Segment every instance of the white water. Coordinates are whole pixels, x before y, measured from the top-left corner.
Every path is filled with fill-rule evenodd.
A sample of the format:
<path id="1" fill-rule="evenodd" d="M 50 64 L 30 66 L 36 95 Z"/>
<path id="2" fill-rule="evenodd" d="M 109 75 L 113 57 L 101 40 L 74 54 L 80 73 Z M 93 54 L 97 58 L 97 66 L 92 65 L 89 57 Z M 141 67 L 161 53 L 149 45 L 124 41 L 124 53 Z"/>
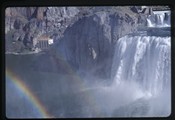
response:
<path id="1" fill-rule="evenodd" d="M 132 37 L 126 36 L 117 41 L 115 53 L 113 61 L 112 73 L 113 83 L 112 85 L 102 85 L 97 82 L 97 85 L 93 83 L 94 86 L 82 83 L 82 79 L 77 78 L 77 76 L 71 76 L 62 74 L 64 69 L 60 68 L 62 65 L 61 61 L 57 61 L 61 66 L 58 66 L 60 73 L 55 73 L 36 71 L 31 71 L 24 66 L 29 66 L 31 62 L 35 61 L 36 58 L 25 57 L 26 55 L 21 56 L 19 60 L 15 57 L 10 57 L 11 59 L 8 63 L 13 63 L 8 65 L 15 70 L 14 73 L 20 73 L 18 76 L 24 80 L 34 93 L 41 101 L 51 115 L 58 117 L 95 117 L 107 116 L 112 117 L 135 117 L 139 116 L 158 117 L 162 116 L 164 117 L 170 114 L 171 104 L 170 100 L 171 72 L 170 65 L 171 67 L 170 54 L 170 37 L 136 36 Z M 7 79 L 6 82 L 6 116 L 18 118 L 21 117 L 37 117 L 39 116 L 34 106 L 26 100 L 25 96 L 18 91 Z M 155 12 L 153 16 L 147 19 L 148 27 L 170 27 L 170 12 L 167 16 L 162 12 Z M 43 57 L 37 58 L 38 63 L 42 62 L 42 66 L 47 66 L 48 63 L 52 63 L 54 56 L 51 60 L 46 58 L 46 63 L 40 61 Z M 70 10 L 70 14 L 63 9 L 64 17 L 69 16 L 74 10 Z M 82 88 L 82 94 L 80 93 L 75 94 L 74 91 L 80 91 Z M 49 66 L 59 65 L 54 63 Z M 65 66 L 65 70 L 70 67 Z M 94 54 L 94 58 L 98 57 L 98 53 L 96 57 Z M 22 60 L 21 64 L 17 63 Z M 63 61 L 64 65 L 67 61 Z M 40 67 L 44 69 L 48 67 Z M 71 15 L 73 16 L 77 14 L 76 13 Z"/>
<path id="2" fill-rule="evenodd" d="M 154 26 L 150 19 L 147 19 L 147 26 L 150 27 L 154 27 Z"/>
<path id="3" fill-rule="evenodd" d="M 114 113 L 115 116 L 124 117 L 143 116 L 158 116 L 156 117 L 164 116 L 168 116 L 171 112 L 170 113 L 171 107 L 171 102 L 170 98 L 171 94 L 170 88 L 171 84 L 171 66 L 170 37 L 138 36 L 131 37 L 127 36 L 119 39 L 115 47 L 115 51 L 112 68 L 112 77 L 114 80 L 113 86 L 118 88 L 124 84 L 129 82 L 129 85 L 122 87 L 123 89 L 121 97 L 123 97 L 125 94 L 133 96 L 135 94 L 134 98 L 138 99 L 129 104 L 123 105 L 123 107 L 117 109 Z M 129 92 L 124 91 L 138 85 L 137 92 L 133 89 Z"/>
<path id="4" fill-rule="evenodd" d="M 170 27 L 170 17 L 171 19 L 170 15 L 170 11 L 155 11 L 154 10 L 153 15 L 148 16 L 147 21 L 147 26 L 150 27 Z"/>
<path id="5" fill-rule="evenodd" d="M 45 56 L 36 58 L 36 57 L 31 58 L 24 55 L 19 59 L 15 57 L 8 57 L 12 59 L 7 63 L 14 63 L 7 65 L 16 70 L 13 72 L 21 73 L 17 76 L 26 82 L 29 87 L 39 99 L 48 112 L 55 117 L 102 117 L 131 117 L 142 116 L 155 117 L 166 116 L 170 114 L 171 105 L 170 96 L 171 72 L 170 65 L 171 67 L 170 54 L 170 37 L 136 36 L 132 37 L 126 36 L 117 41 L 115 48 L 115 54 L 113 59 L 112 74 L 113 84 L 109 85 L 94 84 L 95 80 L 93 80 L 93 85 L 84 84 L 79 76 L 73 76 L 74 72 L 68 65 L 64 70 L 62 66 L 67 65 L 67 62 L 62 60 L 57 61 L 59 59 L 54 59 L 55 56 Z M 19 91 L 12 87 L 8 80 L 6 80 L 6 109 L 7 117 L 17 118 L 22 117 L 42 117 L 31 103 L 27 101 L 23 94 L 19 93 Z M 155 13 L 154 16 L 147 19 L 148 27 L 163 27 L 170 26 L 170 12 L 167 16 L 162 12 L 158 13 Z M 49 70 L 48 63 L 51 63 L 51 70 L 59 68 L 60 73 L 53 73 L 37 71 L 30 71 L 29 68 L 24 67 L 36 60 L 37 62 L 31 65 L 40 64 L 35 67 L 40 66 Z M 64 74 L 68 67 L 68 73 L 71 73 L 71 75 Z M 93 54 L 94 60 L 100 56 Z M 63 12 L 66 16 L 70 16 L 66 13 L 64 8 Z M 87 81 L 92 78 L 88 75 Z M 20 64 L 17 61 L 25 61 Z M 44 58 L 44 62 L 40 62 Z M 57 63 L 52 63 L 56 60 Z M 54 66 L 55 65 L 62 65 L 60 66 Z"/>
<path id="6" fill-rule="evenodd" d="M 141 36 L 126 36 L 119 39 L 116 44 L 114 57 L 113 59 L 112 72 L 111 76 L 113 80 L 112 84 L 108 86 L 102 85 L 98 83 L 97 84 L 89 85 L 91 86 L 88 90 L 86 89 L 83 91 L 90 91 L 93 95 L 95 99 L 95 103 L 102 112 L 107 114 L 103 116 L 116 117 L 167 117 L 171 112 L 171 92 L 170 88 L 171 84 L 171 56 L 170 58 L 171 52 L 170 50 L 171 46 L 170 41 L 170 37 Z"/>
<path id="7" fill-rule="evenodd" d="M 160 37 L 140 36 L 130 37 L 126 36 L 120 39 L 119 39 L 116 45 L 115 55 L 114 55 L 112 71 L 112 76 L 115 80 L 115 84 L 119 84 L 123 81 L 131 81 L 135 82 L 139 84 L 141 88 L 148 92 L 152 95 L 159 94 L 161 91 L 170 86 L 171 71 L 170 66 L 171 66 L 170 62 L 170 37 Z"/>
<path id="8" fill-rule="evenodd" d="M 22 66 L 20 70 L 19 64 L 15 62 L 16 66 L 15 65 L 16 71 L 21 71 L 21 75 L 31 88 L 33 88 L 35 92 L 42 101 L 44 97 L 45 98 L 43 102 L 46 107 L 48 111 L 52 115 L 56 117 L 102 117 L 164 117 L 168 116 L 171 112 L 171 93 L 170 89 L 171 83 L 170 54 L 171 54 L 170 50 L 171 46 L 170 41 L 170 37 L 130 36 L 126 36 L 119 39 L 116 44 L 115 48 L 115 52 L 113 60 L 112 74 L 113 82 L 111 85 L 107 85 L 98 81 L 99 80 L 94 79 L 92 84 L 87 82 L 88 83 L 83 84 L 81 80 L 77 80 L 72 76 L 63 75 L 47 73 L 32 72 L 26 68 L 24 71 Z M 31 112 L 29 111 L 34 108 L 31 108 L 20 96 L 13 91 L 11 93 L 11 88 L 10 84 L 7 84 L 6 89 L 8 90 L 6 93 L 7 99 L 6 106 L 8 107 L 7 111 L 7 116 L 13 118 L 30 116 L 34 117 L 37 115 L 35 111 Z M 20 98 L 15 101 L 9 98 Z M 91 79 L 89 75 L 86 80 Z M 20 103 L 24 101 L 25 105 Z M 78 91 L 75 95 L 75 91 Z M 27 60 L 25 58 L 23 61 Z"/>

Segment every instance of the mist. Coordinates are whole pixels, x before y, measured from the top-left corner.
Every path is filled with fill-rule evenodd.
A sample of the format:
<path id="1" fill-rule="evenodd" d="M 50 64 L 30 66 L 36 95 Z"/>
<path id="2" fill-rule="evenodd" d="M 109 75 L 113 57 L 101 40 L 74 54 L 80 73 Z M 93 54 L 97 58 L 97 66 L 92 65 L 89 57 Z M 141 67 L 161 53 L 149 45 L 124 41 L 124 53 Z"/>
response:
<path id="1" fill-rule="evenodd" d="M 65 74 L 53 72 L 47 72 L 34 70 L 27 67 L 26 62 L 22 63 L 20 61 L 27 61 L 33 58 L 33 55 L 23 56 L 8 55 L 7 60 L 9 69 L 12 70 L 15 75 L 19 77 L 19 80 L 23 81 L 38 99 L 51 116 L 58 118 L 80 118 L 113 117 L 168 117 L 171 113 L 171 85 L 170 78 L 171 74 L 170 69 L 170 41 L 169 37 L 164 38 L 156 37 L 132 37 L 126 36 L 121 38 L 116 45 L 116 51 L 114 55 L 111 75 L 111 79 L 102 79 L 87 72 L 89 71 L 84 71 L 85 75 L 72 69 L 69 73 Z M 35 117 L 41 118 L 43 117 L 40 112 L 30 100 L 10 79 L 6 78 L 6 108 L 7 117 L 12 118 L 37 118 Z M 13 65 L 9 64 L 13 61 Z M 24 67 L 19 67 L 20 64 Z"/>
<path id="2" fill-rule="evenodd" d="M 137 31 L 131 35 L 130 32 L 134 30 L 132 24 L 136 23 L 135 19 L 132 20 L 132 16 L 124 12 L 128 9 L 124 9 L 123 14 L 113 14 L 113 12 L 109 14 L 101 12 L 95 13 L 95 15 L 83 17 L 71 26 L 70 27 L 66 27 L 63 38 L 59 39 L 59 42 L 55 44 L 48 50 L 36 53 L 25 54 L 25 53 L 6 54 L 6 69 L 14 74 L 10 77 L 7 72 L 5 80 L 6 82 L 6 100 L 6 116 L 9 118 L 38 118 L 49 117 L 51 116 L 55 118 L 117 118 L 140 117 L 168 117 L 171 113 L 171 48 L 170 25 L 170 14 L 168 11 L 166 21 L 165 19 L 164 11 L 145 20 L 148 22 L 143 31 Z M 22 87 L 15 83 L 15 79 L 25 84 L 32 95 L 36 97 L 42 107 L 50 116 L 44 115 L 36 103 L 31 100 L 30 96 L 26 94 Z M 139 34 L 139 32 L 146 32 L 146 34 Z"/>
<path id="3" fill-rule="evenodd" d="M 62 83 L 60 79 L 55 80 L 47 79 L 43 77 L 42 84 L 34 83 L 41 87 L 39 88 L 32 86 L 32 82 L 27 84 L 33 89 L 35 94 L 42 102 L 42 103 L 52 116 L 60 118 L 70 118 L 105 117 L 148 117 L 152 116 L 157 117 L 163 117 L 167 116 L 171 113 L 170 94 L 170 89 L 168 88 L 158 95 L 153 97 L 149 91 L 144 91 L 141 86 L 137 83 L 124 81 L 119 84 L 114 83 L 108 84 L 104 82 L 99 82 L 99 79 L 93 82 L 96 84 L 94 84 L 91 82 L 86 82 L 89 80 L 84 78 L 84 82 L 80 86 L 75 89 L 71 89 L 72 87 L 75 88 L 75 84 L 69 84 L 67 88 L 65 85 L 73 79 L 62 77 Z M 41 118 L 43 117 L 39 112 L 37 108 L 26 98 L 25 94 L 20 92 L 9 80 L 7 80 L 6 87 L 6 107 L 7 107 L 6 111 L 9 118 Z M 50 74 L 48 72 L 47 76 Z M 40 80 L 42 77 L 40 75 Z"/>

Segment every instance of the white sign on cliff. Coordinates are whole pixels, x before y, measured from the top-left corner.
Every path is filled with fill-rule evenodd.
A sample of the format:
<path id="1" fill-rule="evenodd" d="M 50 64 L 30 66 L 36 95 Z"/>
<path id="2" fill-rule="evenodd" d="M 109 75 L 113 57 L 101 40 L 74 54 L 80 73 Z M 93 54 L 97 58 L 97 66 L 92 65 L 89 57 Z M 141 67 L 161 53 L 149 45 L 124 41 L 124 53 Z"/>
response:
<path id="1" fill-rule="evenodd" d="M 53 44 L 53 39 L 49 39 L 48 42 L 49 46 L 51 44 Z"/>

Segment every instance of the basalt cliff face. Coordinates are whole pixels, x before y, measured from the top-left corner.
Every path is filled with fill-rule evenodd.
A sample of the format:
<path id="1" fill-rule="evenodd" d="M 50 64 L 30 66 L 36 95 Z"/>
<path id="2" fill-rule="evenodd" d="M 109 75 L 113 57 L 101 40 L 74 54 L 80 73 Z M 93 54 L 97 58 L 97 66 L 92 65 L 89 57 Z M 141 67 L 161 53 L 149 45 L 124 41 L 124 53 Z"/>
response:
<path id="1" fill-rule="evenodd" d="M 136 30 L 136 21 L 126 13 L 123 13 L 123 15 L 117 14 L 119 13 L 102 12 L 98 12 L 91 16 L 84 17 L 78 21 L 65 31 L 64 36 L 59 42 L 59 43 L 55 45 L 56 51 L 58 51 L 61 56 L 67 61 L 68 61 L 71 66 L 76 69 L 80 70 L 80 71 L 82 75 L 82 71 L 85 75 L 87 71 L 91 72 L 96 75 L 100 75 L 102 77 L 110 76 L 110 72 L 111 68 L 110 64 L 112 63 L 112 59 L 114 51 L 114 45 L 115 43 L 118 39 L 126 34 L 130 33 L 132 31 Z"/>
<path id="2" fill-rule="evenodd" d="M 77 8 L 73 7 L 69 8 L 61 7 L 53 7 L 55 8 L 49 7 L 10 7 L 5 9 L 5 23 L 6 43 L 6 52 L 18 52 L 22 53 L 26 51 L 30 51 L 34 48 L 33 41 L 37 41 L 37 38 L 42 35 L 45 34 L 55 40 L 58 40 L 62 35 L 68 24 L 72 23 L 71 19 L 77 14 L 78 14 L 79 10 Z"/>
<path id="3" fill-rule="evenodd" d="M 30 51 L 34 48 L 33 41 L 37 41 L 37 38 L 42 35 L 45 34 L 56 41 L 57 41 L 62 37 L 63 37 L 64 32 L 67 28 L 67 27 L 72 25 L 76 22 L 80 21 L 80 19 L 81 19 L 88 16 L 92 16 L 99 12 L 103 12 L 105 14 L 112 13 L 119 18 L 124 19 L 126 19 L 126 22 L 134 22 L 136 23 L 137 21 L 135 17 L 136 13 L 135 14 L 131 8 L 132 7 L 10 7 L 5 9 L 5 21 L 6 45 L 6 52 L 24 52 L 25 50 Z M 122 33 L 119 29 L 121 29 L 121 27 L 117 29 L 121 32 L 116 32 L 116 39 L 122 35 L 120 34 L 125 34 L 128 32 L 123 31 Z M 122 27 L 129 32 L 130 28 L 125 29 L 126 25 Z M 132 25 L 128 26 L 126 27 L 132 27 L 130 26 Z M 123 25 L 125 24 L 121 24 L 121 26 Z"/>
<path id="4" fill-rule="evenodd" d="M 114 52 L 114 45 L 118 39 L 125 35 L 134 31 L 136 31 L 138 23 L 141 19 L 140 15 L 133 6 L 123 7 L 31 7 L 23 8 L 25 7 L 9 8 L 6 9 L 6 20 L 5 24 L 6 40 L 6 52 L 12 52 L 25 53 L 34 49 L 33 41 L 43 34 L 46 34 L 54 40 L 54 45 L 50 47 L 46 53 L 41 55 L 33 60 L 35 69 L 55 71 L 60 70 L 60 64 L 67 63 L 71 68 L 77 71 L 82 75 L 92 74 L 99 77 L 104 78 L 109 78 L 110 74 L 112 59 Z M 66 61 L 61 63 L 57 61 Z M 66 67 L 63 64 L 62 68 Z M 47 61 L 48 67 L 46 64 Z"/>

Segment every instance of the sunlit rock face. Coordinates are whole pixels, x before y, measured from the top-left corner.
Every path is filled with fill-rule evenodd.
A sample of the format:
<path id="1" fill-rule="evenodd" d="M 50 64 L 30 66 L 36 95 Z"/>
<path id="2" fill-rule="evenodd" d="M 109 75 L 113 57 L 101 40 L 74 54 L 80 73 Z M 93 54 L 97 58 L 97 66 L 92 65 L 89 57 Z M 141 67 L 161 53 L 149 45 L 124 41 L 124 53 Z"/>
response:
<path id="1" fill-rule="evenodd" d="M 7 7 L 5 11 L 5 15 L 6 15 L 5 19 L 5 23 L 6 43 L 7 41 L 6 48 L 6 52 L 11 52 L 15 53 L 17 52 L 24 53 L 25 46 L 27 48 L 28 52 L 32 50 L 29 48 L 34 48 L 33 44 L 33 39 L 36 39 L 43 34 L 47 34 L 56 41 L 61 37 L 68 25 L 74 23 L 76 19 L 76 17 L 75 17 L 79 12 L 78 8 L 74 7 Z M 71 19 L 75 18 L 75 20 Z M 13 48 L 17 47 L 16 48 L 16 49 Z"/>

